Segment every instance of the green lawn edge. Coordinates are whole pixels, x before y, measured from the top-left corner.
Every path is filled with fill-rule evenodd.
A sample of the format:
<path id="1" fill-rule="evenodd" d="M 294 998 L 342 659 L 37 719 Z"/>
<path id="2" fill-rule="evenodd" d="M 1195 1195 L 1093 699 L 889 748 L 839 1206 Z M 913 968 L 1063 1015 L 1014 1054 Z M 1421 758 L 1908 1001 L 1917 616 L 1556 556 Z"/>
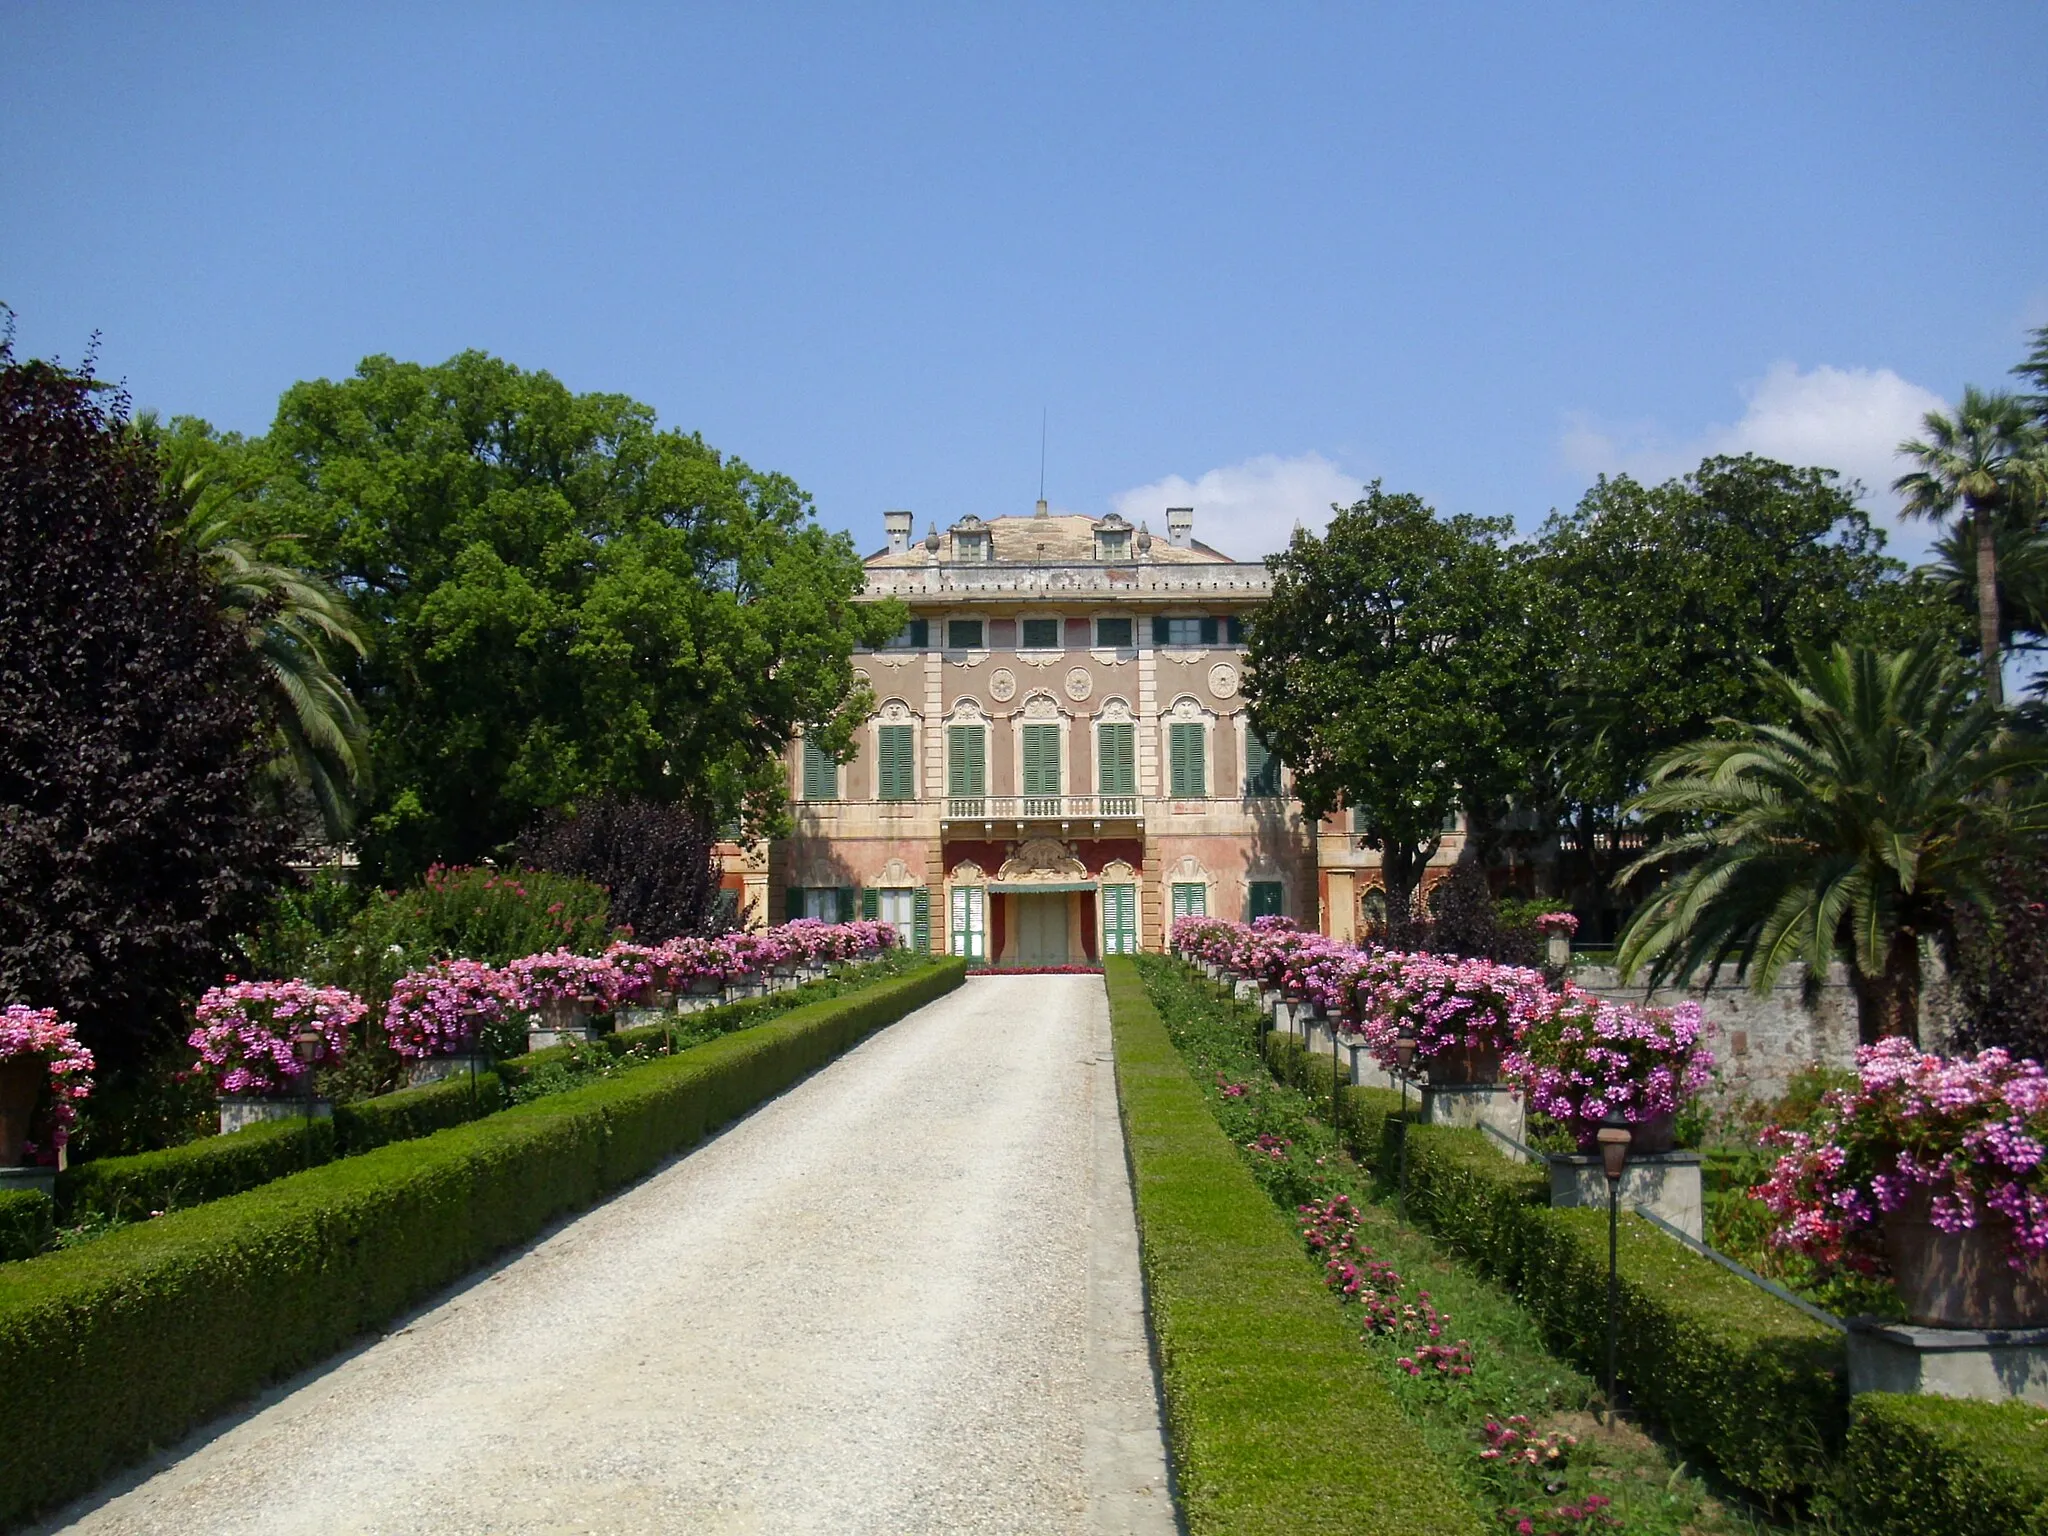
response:
<path id="1" fill-rule="evenodd" d="M 587 1208 L 908 1013 L 961 985 L 965 963 L 944 959 L 924 970 L 791 1012 L 678 1055 L 420 1138 L 395 1143 L 115 1232 L 92 1244 L 0 1266 L 0 1381 L 22 1424 L 0 1440 L 0 1527 L 89 1490 L 110 1474 L 295 1371 L 314 1365 L 563 1217 Z"/>
<path id="2" fill-rule="evenodd" d="M 1483 1522 L 1379 1380 L 1348 1324 L 1302 1256 L 1299 1239 L 1249 1173 L 1209 1111 L 1148 997 L 1133 961 L 1118 956 L 1105 961 L 1120 1105 L 1133 1182 L 1149 1313 L 1157 1342 L 1178 1491 L 1190 1536 L 1477 1535 Z"/>

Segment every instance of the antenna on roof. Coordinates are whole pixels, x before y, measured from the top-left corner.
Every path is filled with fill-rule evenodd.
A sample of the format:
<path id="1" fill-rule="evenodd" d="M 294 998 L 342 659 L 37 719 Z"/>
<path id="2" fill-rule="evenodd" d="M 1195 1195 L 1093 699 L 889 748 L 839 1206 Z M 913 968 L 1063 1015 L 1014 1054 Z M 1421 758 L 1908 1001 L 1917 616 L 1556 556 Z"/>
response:
<path id="1" fill-rule="evenodd" d="M 1049 514 L 1045 496 L 1046 432 L 1048 409 L 1042 406 L 1041 434 L 1041 459 L 1039 493 L 1034 516 L 1045 517 Z"/>

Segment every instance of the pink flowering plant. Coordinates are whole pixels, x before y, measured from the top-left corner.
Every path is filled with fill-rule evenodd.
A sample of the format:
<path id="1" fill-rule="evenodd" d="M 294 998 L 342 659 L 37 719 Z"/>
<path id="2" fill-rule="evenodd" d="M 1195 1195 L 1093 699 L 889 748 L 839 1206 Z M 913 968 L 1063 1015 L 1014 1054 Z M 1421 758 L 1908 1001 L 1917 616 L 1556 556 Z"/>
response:
<path id="1" fill-rule="evenodd" d="M 279 1095 L 296 1090 L 309 1065 L 298 1060 L 293 1036 L 309 1026 L 321 1035 L 320 1060 L 331 1063 L 345 1053 L 350 1029 L 364 1018 L 368 1009 L 361 999 L 342 988 L 315 986 L 303 980 L 229 981 L 206 992 L 195 1009 L 195 1027 L 186 1042 L 199 1053 L 194 1070 L 212 1077 L 219 1094 Z"/>
<path id="2" fill-rule="evenodd" d="M 60 1018 L 55 1009 L 36 1009 L 13 1003 L 0 1010 L 0 1060 L 28 1057 L 40 1058 L 48 1070 L 50 1094 L 50 1129 L 48 1143 L 52 1156 L 67 1143 L 76 1119 L 77 1105 L 92 1093 L 94 1060 L 91 1051 L 78 1042 L 74 1026 Z"/>
<path id="3" fill-rule="evenodd" d="M 1671 1008 L 1642 1007 L 1602 1000 L 1568 983 L 1545 1007 L 1532 1011 L 1526 1037 L 1504 1061 L 1506 1075 L 1527 1092 L 1531 1108 L 1552 1118 L 1573 1136 L 1583 1152 L 1595 1150 L 1601 1120 L 1613 1114 L 1632 1126 L 1672 1119 L 1711 1083 L 1715 1058 L 1705 1042 L 1710 1032 L 1698 1003 L 1686 1002 Z"/>
<path id="4" fill-rule="evenodd" d="M 1857 1051 L 1857 1087 L 1828 1092 L 1810 1131 L 1766 1131 L 1767 1142 L 1785 1148 L 1768 1181 L 1752 1190 L 1780 1223 L 1771 1241 L 1829 1266 L 1876 1274 L 1883 1267 L 1882 1218 L 1924 1201 L 1933 1226 L 1951 1235 L 1989 1224 L 2005 1230 L 2007 1261 L 2016 1270 L 2028 1269 L 2048 1253 L 2048 1080 L 2040 1064 L 1994 1049 L 1952 1060 L 1923 1052 L 1903 1038 L 1891 1038 Z"/>
<path id="5" fill-rule="evenodd" d="M 1574 913 L 1554 911 L 1537 915 L 1533 925 L 1537 931 L 1547 937 L 1553 935 L 1574 936 L 1580 924 Z"/>
<path id="6" fill-rule="evenodd" d="M 457 959 L 440 962 L 424 970 L 408 974 L 395 985 L 385 1014 L 384 1027 L 393 1050 L 405 1058 L 422 1058 L 458 1054 L 475 1049 L 486 1033 L 509 1018 L 519 1003 L 518 987 L 505 972 L 477 961 Z"/>
<path id="7" fill-rule="evenodd" d="M 1422 1062 L 1461 1051 L 1503 1055 L 1518 1046 L 1532 1023 L 1551 1009 L 1555 1000 L 1540 971 L 1479 958 L 1374 950 L 1357 981 L 1358 1009 L 1364 1036 L 1374 1056 L 1390 1069 L 1396 1062 L 1396 1044 L 1404 1026 L 1414 1029 L 1417 1059 Z"/>
<path id="8" fill-rule="evenodd" d="M 644 977 L 618 966 L 605 956 L 585 956 L 563 948 L 550 952 L 517 958 L 505 968 L 521 1008 L 530 1012 L 542 1011 L 551 1005 L 567 1005 L 607 1013 L 644 984 Z"/>

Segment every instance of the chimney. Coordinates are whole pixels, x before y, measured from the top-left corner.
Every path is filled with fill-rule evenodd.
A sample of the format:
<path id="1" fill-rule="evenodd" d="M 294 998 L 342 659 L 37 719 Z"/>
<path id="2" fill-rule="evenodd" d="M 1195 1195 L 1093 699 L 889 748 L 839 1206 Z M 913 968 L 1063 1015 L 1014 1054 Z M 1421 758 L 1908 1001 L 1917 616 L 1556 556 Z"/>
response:
<path id="1" fill-rule="evenodd" d="M 1047 518 L 1049 514 L 1047 501 L 1042 498 L 1036 502 L 1034 517 L 1039 518 Z"/>
<path id="2" fill-rule="evenodd" d="M 1188 548 L 1191 544 L 1191 532 L 1193 516 L 1193 508 L 1168 508 L 1166 514 L 1169 542 L 1176 547 Z"/>
<path id="3" fill-rule="evenodd" d="M 885 512 L 884 517 L 889 552 L 893 554 L 907 552 L 912 539 L 913 513 L 907 510 L 891 510 Z"/>

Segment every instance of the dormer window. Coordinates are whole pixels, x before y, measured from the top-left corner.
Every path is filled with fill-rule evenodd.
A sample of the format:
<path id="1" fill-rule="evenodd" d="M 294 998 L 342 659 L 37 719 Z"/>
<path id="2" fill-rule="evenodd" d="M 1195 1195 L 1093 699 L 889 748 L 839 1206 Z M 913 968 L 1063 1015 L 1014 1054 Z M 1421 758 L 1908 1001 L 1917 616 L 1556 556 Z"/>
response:
<path id="1" fill-rule="evenodd" d="M 953 561 L 957 563 L 988 563 L 992 558 L 990 529 L 980 518 L 971 514 L 951 527 Z"/>
<path id="2" fill-rule="evenodd" d="M 1120 515 L 1112 513 L 1094 525 L 1094 554 L 1098 561 L 1128 561 L 1131 557 L 1133 535 L 1129 523 Z"/>

